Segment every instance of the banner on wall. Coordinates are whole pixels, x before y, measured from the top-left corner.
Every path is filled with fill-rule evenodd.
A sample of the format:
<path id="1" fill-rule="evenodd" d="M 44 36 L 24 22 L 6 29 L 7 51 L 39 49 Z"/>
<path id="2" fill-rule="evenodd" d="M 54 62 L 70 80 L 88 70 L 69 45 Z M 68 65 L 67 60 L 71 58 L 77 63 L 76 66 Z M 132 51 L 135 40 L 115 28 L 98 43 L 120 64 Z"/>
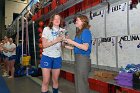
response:
<path id="1" fill-rule="evenodd" d="M 117 36 L 128 35 L 127 22 L 127 3 L 128 2 L 116 5 L 110 7 L 110 12 L 108 13 L 106 13 L 106 37 Z M 107 12 L 107 9 L 106 10 Z"/>
<path id="2" fill-rule="evenodd" d="M 92 19 L 97 16 L 99 16 L 103 17 L 104 15 L 104 10 L 99 10 L 101 11 L 93 12 L 91 10 L 89 16 L 90 14 L 90 19 Z"/>
<path id="3" fill-rule="evenodd" d="M 117 45 L 118 49 L 118 65 L 119 67 L 123 66 L 124 67 L 128 64 L 139 64 L 140 62 L 140 35 L 132 35 L 128 36 L 123 36 L 118 38 L 118 47 Z"/>
<path id="4" fill-rule="evenodd" d="M 116 67 L 116 51 L 115 47 L 116 43 L 115 45 L 116 39 L 116 37 L 109 37 L 105 38 L 99 38 L 98 41 L 98 64 L 103 66 Z"/>
<path id="5" fill-rule="evenodd" d="M 112 13 L 118 11 L 125 11 L 127 8 L 127 3 L 126 2 L 124 3 L 110 7 L 110 13 Z"/>
<path id="6" fill-rule="evenodd" d="M 91 10 L 90 15 L 90 17 L 88 12 L 87 16 L 89 16 L 90 21 L 89 22 L 91 26 L 90 29 L 95 39 L 96 38 L 105 37 L 105 15 L 104 17 L 105 13 L 105 10 L 103 10 L 96 12 L 92 12 Z"/>
<path id="7" fill-rule="evenodd" d="M 118 11 L 125 11 L 127 7 L 127 3 L 122 3 L 124 4 L 118 4 L 120 5 L 113 6 L 109 8 L 109 13 L 112 13 Z M 93 12 L 91 10 L 90 15 L 90 19 L 92 19 L 97 16 L 99 16 L 103 17 L 105 12 L 103 11 L 105 10 L 99 10 L 101 11 Z M 107 11 L 108 13 L 108 10 Z"/>

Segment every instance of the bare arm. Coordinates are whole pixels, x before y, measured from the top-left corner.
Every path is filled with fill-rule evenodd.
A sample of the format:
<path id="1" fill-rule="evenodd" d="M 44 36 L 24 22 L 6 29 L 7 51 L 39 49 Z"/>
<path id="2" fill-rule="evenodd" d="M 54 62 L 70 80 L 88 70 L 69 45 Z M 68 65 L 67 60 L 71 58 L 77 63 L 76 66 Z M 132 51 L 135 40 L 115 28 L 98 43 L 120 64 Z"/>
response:
<path id="1" fill-rule="evenodd" d="M 66 39 L 66 42 L 74 46 L 79 48 L 80 49 L 87 51 L 89 46 L 89 44 L 87 43 L 80 44 L 70 39 Z"/>
<path id="2" fill-rule="evenodd" d="M 72 50 L 73 49 L 75 48 L 71 45 L 64 42 L 66 41 L 63 41 L 62 43 L 62 47 L 68 49 Z"/>
<path id="3" fill-rule="evenodd" d="M 16 48 L 12 48 L 7 51 L 12 52 L 16 49 Z"/>
<path id="4" fill-rule="evenodd" d="M 71 50 L 75 48 L 74 47 L 67 45 L 64 47 Z"/>
<path id="5" fill-rule="evenodd" d="M 4 52 L 8 52 L 8 49 L 6 47 L 2 47 Z"/>
<path id="6" fill-rule="evenodd" d="M 42 38 L 42 42 L 43 48 L 47 48 L 57 43 L 62 41 L 63 37 L 58 37 L 55 39 L 51 41 L 47 41 L 49 40 L 43 37 Z"/>

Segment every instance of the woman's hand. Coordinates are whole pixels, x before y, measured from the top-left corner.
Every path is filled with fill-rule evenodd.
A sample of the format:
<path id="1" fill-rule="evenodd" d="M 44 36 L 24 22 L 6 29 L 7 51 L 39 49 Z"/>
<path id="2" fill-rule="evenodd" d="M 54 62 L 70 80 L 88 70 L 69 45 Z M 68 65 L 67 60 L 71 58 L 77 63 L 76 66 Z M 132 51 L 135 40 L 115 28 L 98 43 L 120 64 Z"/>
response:
<path id="1" fill-rule="evenodd" d="M 71 50 L 75 48 L 74 47 L 67 45 L 64 47 Z"/>
<path id="2" fill-rule="evenodd" d="M 70 39 L 65 39 L 65 41 L 64 42 L 76 47 L 83 50 L 87 51 L 89 46 L 88 43 L 86 43 L 80 44 Z"/>
<path id="3" fill-rule="evenodd" d="M 5 53 L 9 52 L 7 51 L 9 50 L 4 50 Z"/>
<path id="4" fill-rule="evenodd" d="M 65 38 L 68 39 L 69 39 L 69 35 L 66 35 Z"/>
<path id="5" fill-rule="evenodd" d="M 70 39 L 65 39 L 64 42 L 69 44 L 74 45 L 74 41 Z"/>
<path id="6" fill-rule="evenodd" d="M 69 44 L 74 45 L 74 41 L 70 39 L 65 40 L 69 43 Z"/>
<path id="7" fill-rule="evenodd" d="M 0 47 L 0 51 L 3 51 L 3 49 L 4 48 Z"/>
<path id="8" fill-rule="evenodd" d="M 43 48 L 47 48 L 59 42 L 63 41 L 64 36 L 63 38 L 63 36 L 60 36 L 55 39 L 51 41 L 47 41 L 49 40 L 43 37 L 42 39 L 42 42 Z"/>
<path id="9" fill-rule="evenodd" d="M 60 36 L 56 38 L 56 42 L 61 42 L 64 38 L 64 36 Z"/>

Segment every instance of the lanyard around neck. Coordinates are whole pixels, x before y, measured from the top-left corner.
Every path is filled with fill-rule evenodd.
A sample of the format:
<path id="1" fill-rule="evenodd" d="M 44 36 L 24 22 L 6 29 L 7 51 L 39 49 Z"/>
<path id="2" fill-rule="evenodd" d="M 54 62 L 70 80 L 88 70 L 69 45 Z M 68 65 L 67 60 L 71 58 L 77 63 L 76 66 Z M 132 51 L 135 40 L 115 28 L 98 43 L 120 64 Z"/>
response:
<path id="1" fill-rule="evenodd" d="M 60 35 L 59 34 L 60 28 L 57 30 L 59 31 L 57 31 L 52 28 L 52 32 L 51 33 L 53 37 L 56 36 Z"/>

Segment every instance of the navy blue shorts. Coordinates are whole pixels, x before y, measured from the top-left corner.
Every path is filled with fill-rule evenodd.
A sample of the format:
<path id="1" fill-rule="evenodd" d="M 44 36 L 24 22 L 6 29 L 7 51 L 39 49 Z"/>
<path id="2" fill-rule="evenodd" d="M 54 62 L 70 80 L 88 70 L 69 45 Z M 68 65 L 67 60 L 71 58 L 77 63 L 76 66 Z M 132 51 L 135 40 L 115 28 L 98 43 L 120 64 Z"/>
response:
<path id="1" fill-rule="evenodd" d="M 3 53 L 0 54 L 1 59 L 5 58 L 4 57 Z"/>
<path id="2" fill-rule="evenodd" d="M 9 60 L 9 57 L 3 54 L 2 57 L 4 59 L 8 58 Z"/>
<path id="3" fill-rule="evenodd" d="M 43 55 L 42 56 L 40 63 L 40 67 L 43 68 L 57 69 L 60 69 L 62 66 L 62 58 L 61 57 L 55 58 L 50 57 Z"/>
<path id="4" fill-rule="evenodd" d="M 9 57 L 9 61 L 12 60 L 16 60 L 16 55 L 13 55 Z"/>
<path id="5" fill-rule="evenodd" d="M 2 58 L 2 53 L 0 53 L 0 58 Z"/>

